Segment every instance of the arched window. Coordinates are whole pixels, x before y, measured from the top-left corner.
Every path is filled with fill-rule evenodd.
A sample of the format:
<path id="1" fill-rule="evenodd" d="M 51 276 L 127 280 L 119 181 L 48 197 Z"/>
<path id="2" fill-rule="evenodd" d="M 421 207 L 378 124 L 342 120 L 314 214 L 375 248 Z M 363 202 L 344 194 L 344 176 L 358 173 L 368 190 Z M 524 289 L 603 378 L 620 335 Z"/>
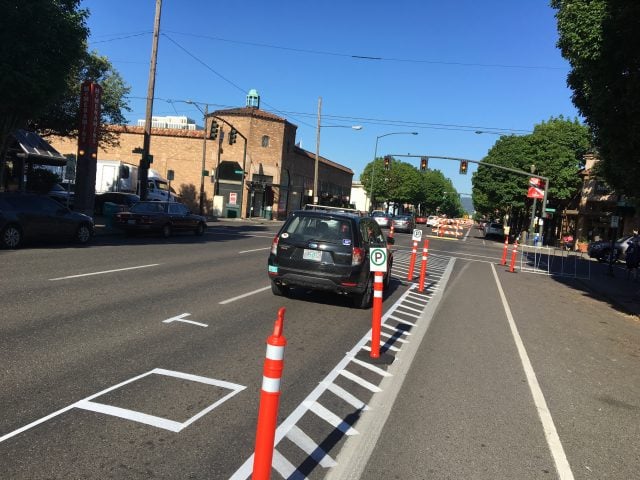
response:
<path id="1" fill-rule="evenodd" d="M 269 145 L 269 140 L 270 140 L 269 136 L 265 135 L 263 135 L 262 138 L 262 147 L 268 147 Z"/>

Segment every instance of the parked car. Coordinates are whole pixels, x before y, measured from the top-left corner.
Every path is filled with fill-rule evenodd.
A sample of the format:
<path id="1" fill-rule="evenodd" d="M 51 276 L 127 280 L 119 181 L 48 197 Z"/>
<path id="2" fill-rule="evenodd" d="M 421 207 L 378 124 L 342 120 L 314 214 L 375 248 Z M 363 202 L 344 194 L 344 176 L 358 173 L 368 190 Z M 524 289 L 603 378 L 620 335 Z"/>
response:
<path id="1" fill-rule="evenodd" d="M 353 214 L 303 210 L 299 210 L 292 213 L 273 240 L 268 261 L 268 273 L 273 294 L 280 296 L 289 294 L 290 289 L 297 288 L 325 291 L 351 296 L 354 306 L 367 309 L 371 304 L 373 293 L 373 275 L 370 271 L 369 250 L 373 247 L 386 249 L 389 243 L 393 243 L 393 239 L 385 239 L 380 227 L 373 217 L 363 217 Z M 389 285 L 391 268 L 393 263 L 393 254 L 387 250 L 387 271 L 384 278 L 384 288 Z"/>
<path id="2" fill-rule="evenodd" d="M 412 232 L 415 226 L 414 219 L 412 215 L 397 215 L 392 218 L 392 223 L 396 232 Z"/>
<path id="3" fill-rule="evenodd" d="M 426 224 L 428 219 L 428 217 L 420 215 L 421 216 L 416 216 L 415 221 L 416 224 Z"/>
<path id="4" fill-rule="evenodd" d="M 494 222 L 487 222 L 484 227 L 484 235 L 486 239 L 492 236 L 502 238 L 504 237 L 504 228 L 502 224 Z"/>
<path id="5" fill-rule="evenodd" d="M 437 226 L 439 220 L 437 216 L 433 215 L 432 215 L 427 218 L 426 225 L 432 227 Z"/>
<path id="6" fill-rule="evenodd" d="M 371 213 L 371 217 L 375 220 L 378 225 L 383 228 L 390 228 L 393 216 L 383 211 L 377 210 Z"/>
<path id="7" fill-rule="evenodd" d="M 602 262 L 609 261 L 611 253 L 611 240 L 597 240 L 589 243 L 587 248 L 588 256 Z M 623 260 L 627 249 L 629 240 L 633 239 L 633 235 L 627 235 L 617 239 L 614 244 L 614 254 L 613 261 Z"/>
<path id="8" fill-rule="evenodd" d="M 116 213 L 114 217 L 114 227 L 121 229 L 128 233 L 151 232 L 160 232 L 166 239 L 174 232 L 189 231 L 202 236 L 206 229 L 206 218 L 192 213 L 186 206 L 178 202 L 142 201 L 133 205 L 129 211 Z"/>
<path id="9" fill-rule="evenodd" d="M 136 203 L 140 201 L 140 197 L 137 195 L 132 193 L 118 192 L 107 192 L 95 195 L 94 208 L 96 215 L 104 215 L 104 209 L 103 211 L 104 204 L 108 202 L 116 204 L 120 206 L 122 210 L 128 210 Z"/>
<path id="10" fill-rule="evenodd" d="M 94 231 L 94 223 L 91 217 L 72 211 L 46 195 L 12 192 L 0 193 L 0 246 L 4 248 L 15 249 L 20 247 L 24 242 L 40 240 L 74 240 L 78 243 L 85 244 L 91 239 Z"/>
<path id="11" fill-rule="evenodd" d="M 59 184 L 55 184 L 48 193 L 48 196 L 63 205 L 73 210 L 74 204 L 74 191 L 65 189 L 66 188 Z"/>

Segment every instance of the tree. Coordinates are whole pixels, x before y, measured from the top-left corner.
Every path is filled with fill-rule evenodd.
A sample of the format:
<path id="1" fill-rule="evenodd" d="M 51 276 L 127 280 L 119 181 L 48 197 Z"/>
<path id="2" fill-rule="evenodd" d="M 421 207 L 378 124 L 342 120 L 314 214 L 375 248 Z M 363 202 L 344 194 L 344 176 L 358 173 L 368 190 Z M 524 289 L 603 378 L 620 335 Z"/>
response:
<path id="1" fill-rule="evenodd" d="M 561 116 L 536 125 L 532 134 L 523 136 L 502 136 L 489 151 L 472 178 L 474 208 L 480 213 L 491 218 L 499 218 L 507 214 L 517 219 L 526 215 L 527 203 L 526 194 L 528 186 L 528 176 L 490 167 L 482 167 L 483 162 L 529 172 L 534 168 L 536 174 L 549 178 L 548 202 L 561 210 L 578 193 L 581 183 L 579 171 L 583 165 L 583 156 L 590 149 L 591 141 L 589 129 L 576 120 L 570 121 Z"/>
<path id="2" fill-rule="evenodd" d="M 119 73 L 115 70 L 107 58 L 100 55 L 96 52 L 85 52 L 76 66 L 72 68 L 67 77 L 66 89 L 58 101 L 53 104 L 38 117 L 31 119 L 30 124 L 31 128 L 46 137 L 50 135 L 65 136 L 77 136 L 80 104 L 80 86 L 86 79 L 100 84 L 103 88 L 101 108 L 101 124 L 124 124 L 126 120 L 122 112 L 130 110 L 125 98 L 130 91 L 130 87 L 126 85 Z M 118 142 L 116 133 L 101 128 L 98 141 L 102 144 L 114 145 Z"/>
<path id="3" fill-rule="evenodd" d="M 640 30 L 637 25 L 640 14 L 640 2 L 629 0 L 551 0 L 551 6 L 555 9 L 559 35 L 558 45 L 564 58 L 572 65 L 566 82 L 573 91 L 572 100 L 592 130 L 601 160 L 600 170 L 607 181 L 614 189 L 629 196 L 638 196 L 637 180 L 640 176 L 640 51 L 637 47 L 640 43 Z"/>
<path id="4" fill-rule="evenodd" d="M 66 88 L 70 65 L 76 65 L 86 49 L 85 44 L 88 32 L 85 22 L 88 14 L 87 10 L 79 8 L 80 0 L 31 0 L 27 2 L 20 0 L 0 0 L 0 9 L 2 16 L 0 27 L 0 71 L 0 141 L 0 152 L 4 152 L 10 134 L 17 128 L 24 126 L 27 121 L 45 110 L 62 95 Z"/>

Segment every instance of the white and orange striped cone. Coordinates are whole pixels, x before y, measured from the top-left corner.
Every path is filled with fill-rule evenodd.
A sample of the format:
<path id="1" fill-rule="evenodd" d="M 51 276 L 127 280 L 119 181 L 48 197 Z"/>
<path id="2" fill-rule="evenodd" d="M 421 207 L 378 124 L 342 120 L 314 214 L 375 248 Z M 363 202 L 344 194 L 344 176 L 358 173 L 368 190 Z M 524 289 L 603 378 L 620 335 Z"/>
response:
<path id="1" fill-rule="evenodd" d="M 257 426 L 252 478 L 254 480 L 268 480 L 271 474 L 280 392 L 280 386 L 284 363 L 284 348 L 287 342 L 283 334 L 283 327 L 285 308 L 281 307 L 278 312 L 278 317 L 274 325 L 273 334 L 268 337 L 266 355 L 263 370 L 263 377 Z"/>

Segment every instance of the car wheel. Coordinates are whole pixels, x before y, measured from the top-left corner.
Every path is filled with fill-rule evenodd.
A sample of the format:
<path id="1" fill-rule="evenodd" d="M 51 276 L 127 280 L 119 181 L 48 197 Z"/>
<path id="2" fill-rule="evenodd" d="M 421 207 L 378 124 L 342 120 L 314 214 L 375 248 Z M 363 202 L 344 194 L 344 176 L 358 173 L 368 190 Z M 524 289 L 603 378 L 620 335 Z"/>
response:
<path id="1" fill-rule="evenodd" d="M 353 303 L 354 307 L 362 309 L 366 309 L 370 307 L 372 302 L 373 294 L 373 287 L 372 276 L 369 276 L 365 289 L 362 293 L 354 295 L 353 299 Z"/>
<path id="2" fill-rule="evenodd" d="M 85 224 L 81 224 L 78 228 L 76 232 L 76 241 L 81 244 L 85 244 L 90 240 L 91 236 L 91 229 L 89 225 Z"/>
<path id="3" fill-rule="evenodd" d="M 289 287 L 284 287 L 286 286 L 279 285 L 274 281 L 271 282 L 271 287 L 272 293 L 276 296 L 288 296 L 289 292 Z"/>
<path id="4" fill-rule="evenodd" d="M 202 236 L 204 234 L 205 230 L 205 226 L 203 223 L 199 223 L 196 228 L 195 230 L 195 234 L 198 236 Z"/>
<path id="5" fill-rule="evenodd" d="M 171 227 L 169 224 L 165 224 L 162 229 L 162 236 L 165 238 L 169 238 L 171 235 Z"/>
<path id="6" fill-rule="evenodd" d="M 0 240 L 0 244 L 3 248 L 14 249 L 18 248 L 22 242 L 22 233 L 20 229 L 15 225 L 7 225 L 2 232 Z"/>

